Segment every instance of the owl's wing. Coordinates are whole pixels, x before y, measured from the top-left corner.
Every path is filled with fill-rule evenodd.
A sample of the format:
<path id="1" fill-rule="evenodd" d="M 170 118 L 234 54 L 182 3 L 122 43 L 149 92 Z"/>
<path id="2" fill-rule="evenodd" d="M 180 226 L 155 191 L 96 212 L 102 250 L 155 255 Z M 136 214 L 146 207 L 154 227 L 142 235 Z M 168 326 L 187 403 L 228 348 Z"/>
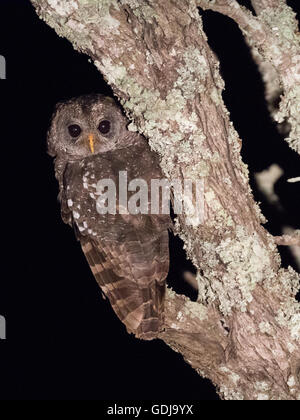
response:
<path id="1" fill-rule="evenodd" d="M 100 215 L 97 211 L 97 180 L 109 178 L 118 184 L 119 171 L 127 171 L 128 179 L 142 178 L 149 181 L 161 177 L 161 173 L 150 152 L 143 143 L 141 147 L 135 146 L 90 157 L 82 161 L 76 161 L 69 164 L 66 168 L 64 174 L 65 202 L 71 213 L 73 225 L 84 252 L 99 285 L 104 293 L 108 298 L 116 314 L 126 326 L 128 331 L 143 339 L 151 339 L 157 336 L 163 325 L 163 307 L 165 288 L 165 280 L 168 274 L 169 264 L 168 229 L 171 225 L 170 215 L 132 215 L 110 214 Z M 141 166 L 141 156 L 143 156 L 143 163 Z"/>
<path id="2" fill-rule="evenodd" d="M 151 241 L 142 241 L 136 232 L 130 232 L 125 243 L 89 240 L 85 237 L 81 241 L 82 248 L 93 273 L 100 287 L 109 300 L 116 314 L 125 325 L 128 331 L 134 333 L 138 338 L 147 339 L 155 338 L 163 325 L 165 282 L 169 268 L 168 232 L 166 230 Z"/>

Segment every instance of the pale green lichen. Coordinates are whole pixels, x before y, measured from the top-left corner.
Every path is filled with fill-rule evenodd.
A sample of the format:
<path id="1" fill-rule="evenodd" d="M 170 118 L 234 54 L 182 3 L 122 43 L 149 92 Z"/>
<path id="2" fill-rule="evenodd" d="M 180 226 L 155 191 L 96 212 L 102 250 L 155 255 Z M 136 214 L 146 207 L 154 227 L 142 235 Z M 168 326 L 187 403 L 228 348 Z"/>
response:
<path id="1" fill-rule="evenodd" d="M 267 382 L 263 381 L 259 381 L 254 384 L 255 390 L 263 392 L 267 392 L 270 391 L 270 386 Z"/>
<path id="2" fill-rule="evenodd" d="M 288 299 L 295 296 L 299 288 L 299 284 L 300 276 L 293 268 L 289 267 L 288 269 L 280 269 L 278 275 L 276 279 L 270 278 L 266 278 L 264 283 L 264 287 L 270 290 L 274 291 L 274 293 Z"/>
<path id="3" fill-rule="evenodd" d="M 118 84 L 126 77 L 127 73 L 126 69 L 122 64 L 118 65 L 113 64 L 111 59 L 109 58 L 103 58 L 101 62 L 97 60 L 94 63 L 98 69 L 102 72 L 105 70 L 108 83 L 117 85 Z"/>
<path id="4" fill-rule="evenodd" d="M 257 395 L 257 400 L 260 401 L 266 401 L 270 400 L 270 398 L 268 394 L 260 393 Z"/>
<path id="5" fill-rule="evenodd" d="M 146 52 L 146 61 L 148 65 L 152 66 L 154 64 L 154 60 L 152 56 L 148 50 Z"/>
<path id="6" fill-rule="evenodd" d="M 298 27 L 297 23 L 296 14 L 291 7 L 290 7 L 283 2 L 277 7 L 267 7 L 263 9 L 259 15 L 259 19 L 263 21 L 275 34 L 278 39 L 279 43 L 286 48 L 292 46 L 299 37 L 298 31 Z"/>
<path id="7" fill-rule="evenodd" d="M 291 333 L 292 339 L 299 342 L 300 338 L 300 307 L 299 303 L 295 300 L 291 299 L 288 305 L 278 311 L 276 318 L 277 322 L 282 326 L 288 327 Z"/>
<path id="8" fill-rule="evenodd" d="M 236 373 L 232 371 L 227 367 L 225 366 L 221 366 L 219 369 L 220 372 L 225 373 L 234 385 L 237 386 L 240 380 L 240 376 Z"/>
<path id="9" fill-rule="evenodd" d="M 289 378 L 287 383 L 290 389 L 291 394 L 293 394 L 295 395 L 299 389 L 298 386 L 298 382 L 295 376 L 291 375 Z M 299 396 L 298 394 L 296 397 L 296 399 L 299 399 L 300 394 Z"/>
<path id="10" fill-rule="evenodd" d="M 202 321 L 206 320 L 208 316 L 208 312 L 207 307 L 202 304 L 198 302 L 194 302 L 189 300 L 187 300 L 184 306 L 184 311 L 187 316 L 198 319 Z"/>
<path id="11" fill-rule="evenodd" d="M 275 116 L 275 120 L 280 123 L 287 121 L 290 125 L 290 130 L 289 137 L 285 140 L 287 140 L 291 148 L 300 154 L 300 85 L 298 84 L 287 91 L 282 100 L 280 104 L 280 109 Z M 300 63 L 298 71 L 300 72 Z M 299 75 L 299 82 L 300 84 L 300 74 Z"/>
<path id="12" fill-rule="evenodd" d="M 206 306 L 200 303 L 196 302 L 186 299 L 182 306 L 180 311 L 178 311 L 176 321 L 178 322 L 172 324 L 172 328 L 179 329 L 182 322 L 183 326 L 186 319 L 186 317 L 193 318 L 203 321 L 207 319 L 208 315 L 208 310 Z M 166 293 L 168 301 L 173 301 L 177 296 L 175 292 L 168 286 Z"/>
<path id="13" fill-rule="evenodd" d="M 265 334 L 272 335 L 272 334 L 274 331 L 274 330 L 270 323 L 268 322 L 262 322 L 259 324 L 259 328 L 261 332 Z"/>
<path id="14" fill-rule="evenodd" d="M 217 198 L 213 190 L 206 190 L 204 199 L 206 204 L 210 211 L 214 215 L 208 220 L 206 220 L 206 226 L 214 228 L 224 228 L 225 226 L 230 227 L 234 225 L 233 219 L 223 207 L 220 202 Z"/>
<path id="15" fill-rule="evenodd" d="M 295 345 L 289 342 L 287 343 L 287 347 L 290 353 L 292 354 L 296 349 Z"/>
<path id="16" fill-rule="evenodd" d="M 116 19 L 111 16 L 111 12 L 112 8 L 119 11 L 119 5 L 117 0 L 78 0 L 80 7 L 80 16 L 85 19 L 79 21 L 86 23 L 87 24 L 92 23 L 100 24 L 107 30 L 115 31 L 115 33 L 119 33 L 118 31 L 119 23 Z M 101 28 L 99 28 L 100 32 L 101 34 Z"/>
<path id="17" fill-rule="evenodd" d="M 199 83 L 199 78 L 204 81 L 209 71 L 208 63 L 206 59 L 200 52 L 200 51 L 192 47 L 188 47 L 183 56 L 185 64 L 177 69 L 179 76 L 174 86 L 175 88 L 179 88 L 185 99 L 191 99 L 195 96 L 195 92 L 199 92 L 204 91 L 204 84 Z"/>
<path id="18" fill-rule="evenodd" d="M 266 278 L 264 282 L 264 288 L 267 289 L 276 295 L 281 297 L 282 302 L 275 319 L 281 326 L 289 329 L 291 334 L 291 338 L 296 341 L 300 341 L 300 304 L 296 301 L 295 296 L 299 289 L 299 285 L 300 275 L 290 267 L 287 269 L 280 269 L 276 277 L 274 278 Z M 293 344 L 289 343 L 289 349 L 292 353 L 293 350 Z"/>
<path id="19" fill-rule="evenodd" d="M 249 324 L 247 325 L 246 325 L 245 329 L 248 334 L 251 335 L 255 335 L 257 333 L 257 329 L 253 326 L 255 325 Z"/>
<path id="20" fill-rule="evenodd" d="M 219 393 L 222 395 L 225 400 L 240 401 L 244 400 L 244 397 L 242 393 L 238 391 L 234 388 L 229 388 L 229 387 L 225 385 L 221 385 L 219 389 Z"/>
<path id="21" fill-rule="evenodd" d="M 55 12 L 62 16 L 68 16 L 78 9 L 78 5 L 76 1 L 72 0 L 71 0 L 66 3 L 65 1 L 57 0 L 48 0 L 49 5 L 55 10 Z"/>
<path id="22" fill-rule="evenodd" d="M 217 106 L 222 105 L 223 105 L 223 101 L 222 96 L 219 90 L 214 87 L 213 87 L 210 92 L 210 96 L 213 101 Z"/>
<path id="23" fill-rule="evenodd" d="M 293 388 L 296 384 L 296 380 L 294 376 L 290 376 L 287 383 L 290 388 Z"/>
<path id="24" fill-rule="evenodd" d="M 149 6 L 151 5 L 146 3 L 142 4 L 139 0 L 120 0 L 120 4 L 125 6 L 129 6 L 132 10 L 133 14 L 138 18 L 140 18 L 149 23 L 153 23 L 153 19 L 157 18 L 158 17 L 153 7 Z"/>
<path id="25" fill-rule="evenodd" d="M 188 179 L 196 179 L 197 177 L 201 179 L 206 177 L 209 176 L 210 172 L 210 168 L 209 163 L 203 160 L 203 161 L 198 162 L 192 167 L 189 166 L 185 171 L 185 178 Z"/>
<path id="26" fill-rule="evenodd" d="M 94 24 L 99 34 L 107 37 L 114 34 L 118 33 L 119 21 L 111 16 L 111 9 L 119 10 L 118 0 L 72 0 L 68 1 L 58 0 L 32 0 L 32 2 L 37 9 L 41 18 L 56 31 L 59 36 L 66 37 L 73 45 L 75 49 L 91 54 L 95 54 L 96 52 L 94 43 L 90 34 L 91 28 L 90 24 Z M 52 8 L 44 7 L 48 5 Z"/>
<path id="27" fill-rule="evenodd" d="M 210 280 L 202 279 L 201 298 L 203 302 L 207 302 L 218 300 L 220 309 L 224 315 L 228 315 L 234 307 L 235 308 L 245 312 L 249 303 L 253 300 L 252 292 L 257 284 L 263 282 L 265 278 L 274 278 L 276 274 L 270 267 L 272 266 L 270 254 L 256 233 L 249 235 L 242 226 L 238 226 L 236 230 L 237 236 L 234 238 L 223 239 L 219 244 L 203 243 L 202 247 L 204 251 L 203 257 L 205 261 L 209 261 L 210 271 Z M 226 268 L 221 281 L 218 279 L 219 275 L 218 270 L 215 274 L 215 278 L 213 278 L 214 268 L 215 270 L 221 262 Z"/>
<path id="28" fill-rule="evenodd" d="M 267 382 L 263 381 L 259 381 L 255 383 L 254 384 L 254 388 L 257 393 L 256 394 L 256 400 L 261 401 L 265 400 L 269 400 L 271 399 L 270 394 L 271 387 L 270 386 Z"/>

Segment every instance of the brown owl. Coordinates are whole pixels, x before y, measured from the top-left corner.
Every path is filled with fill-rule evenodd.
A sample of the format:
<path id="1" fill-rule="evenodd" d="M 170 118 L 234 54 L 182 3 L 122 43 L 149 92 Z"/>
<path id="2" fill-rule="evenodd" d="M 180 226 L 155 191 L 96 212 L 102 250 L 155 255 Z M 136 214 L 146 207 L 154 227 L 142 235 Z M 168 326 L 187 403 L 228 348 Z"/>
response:
<path id="1" fill-rule="evenodd" d="M 89 95 L 58 104 L 51 125 L 48 136 L 48 146 L 49 154 L 55 157 L 55 172 L 60 188 L 59 197 L 63 221 L 73 227 L 92 271 L 105 296 L 107 296 L 116 314 L 125 325 L 128 331 L 143 339 L 154 339 L 163 326 L 165 282 L 169 268 L 168 230 L 171 225 L 170 216 L 161 214 L 119 214 L 119 171 L 126 171 L 128 179 L 144 179 L 150 187 L 150 179 L 161 179 L 162 175 L 156 155 L 150 149 L 146 141 L 142 136 L 127 129 L 128 122 L 117 105 L 113 100 L 102 95 Z M 116 186 L 116 214 L 100 214 L 97 210 L 97 182 L 103 179 L 112 179 Z M 149 202 L 151 194 L 149 187 Z"/>

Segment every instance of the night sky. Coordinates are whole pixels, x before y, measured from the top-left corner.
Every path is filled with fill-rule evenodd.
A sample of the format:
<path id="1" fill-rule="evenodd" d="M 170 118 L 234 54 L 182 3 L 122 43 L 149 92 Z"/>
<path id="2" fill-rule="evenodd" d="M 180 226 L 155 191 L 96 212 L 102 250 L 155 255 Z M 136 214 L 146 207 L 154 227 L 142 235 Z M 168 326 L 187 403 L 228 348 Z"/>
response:
<path id="1" fill-rule="evenodd" d="M 2 244 L 7 252 L 3 259 L 0 289 L 0 315 L 5 315 L 7 322 L 7 341 L 0 341 L 0 399 L 22 399 L 171 400 L 218 400 L 217 394 L 209 381 L 201 379 L 183 360 L 181 356 L 170 349 L 162 342 L 143 342 L 129 336 L 101 294 L 71 229 L 61 221 L 59 205 L 57 201 L 58 188 L 54 176 L 52 159 L 46 154 L 46 135 L 54 105 L 59 101 L 84 94 L 96 92 L 112 95 L 111 91 L 87 56 L 74 51 L 69 42 L 57 36 L 55 32 L 38 18 L 28 0 L 0 0 L 0 52 L 7 60 L 7 80 L 0 80 L 2 153 L 1 166 L 3 171 L 2 182 Z M 266 203 L 252 182 L 256 200 L 262 202 L 262 209 L 269 222 L 266 226 L 272 234 L 279 234 L 282 222 L 299 229 L 300 184 L 287 184 L 286 179 L 300 176 L 300 158 L 283 141 L 269 115 L 264 99 L 263 83 L 238 28 L 229 18 L 206 11 L 203 15 L 205 29 L 211 46 L 220 58 L 222 74 L 226 83 L 224 98 L 231 114 L 231 118 L 243 141 L 243 159 L 249 166 L 252 180 L 253 173 L 265 169 L 272 163 L 279 163 L 285 170 L 284 177 L 277 182 L 276 189 L 285 210 L 280 215 Z M 179 240 L 171 238 L 171 266 L 168 282 L 180 293 L 185 293 L 194 299 L 196 295 L 182 284 L 182 271 L 191 266 L 186 260 Z M 295 263 L 286 249 L 282 254 L 284 266 Z"/>

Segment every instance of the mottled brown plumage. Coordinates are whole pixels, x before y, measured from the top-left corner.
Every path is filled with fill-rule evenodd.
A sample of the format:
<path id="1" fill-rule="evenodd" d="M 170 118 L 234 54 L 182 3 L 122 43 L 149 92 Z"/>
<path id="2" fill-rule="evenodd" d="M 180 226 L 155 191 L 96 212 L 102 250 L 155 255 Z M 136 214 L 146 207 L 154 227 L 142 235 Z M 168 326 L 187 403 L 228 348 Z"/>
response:
<path id="1" fill-rule="evenodd" d="M 92 271 L 103 292 L 108 298 L 116 314 L 126 326 L 128 331 L 143 339 L 153 339 L 162 328 L 165 285 L 165 281 L 169 267 L 168 230 L 171 224 L 169 215 L 132 215 L 110 214 L 100 215 L 96 209 L 97 192 L 96 185 L 99 180 L 107 178 L 114 180 L 118 191 L 119 171 L 127 171 L 128 183 L 131 179 L 142 178 L 148 182 L 150 196 L 150 180 L 163 177 L 155 154 L 151 152 L 147 143 L 143 137 L 127 130 L 128 122 L 112 99 L 99 95 L 91 95 L 78 98 L 59 105 L 54 115 L 48 138 L 49 153 L 55 157 L 55 170 L 60 188 L 61 211 L 63 220 L 73 226 Z M 119 198 L 117 193 L 117 210 Z"/>

